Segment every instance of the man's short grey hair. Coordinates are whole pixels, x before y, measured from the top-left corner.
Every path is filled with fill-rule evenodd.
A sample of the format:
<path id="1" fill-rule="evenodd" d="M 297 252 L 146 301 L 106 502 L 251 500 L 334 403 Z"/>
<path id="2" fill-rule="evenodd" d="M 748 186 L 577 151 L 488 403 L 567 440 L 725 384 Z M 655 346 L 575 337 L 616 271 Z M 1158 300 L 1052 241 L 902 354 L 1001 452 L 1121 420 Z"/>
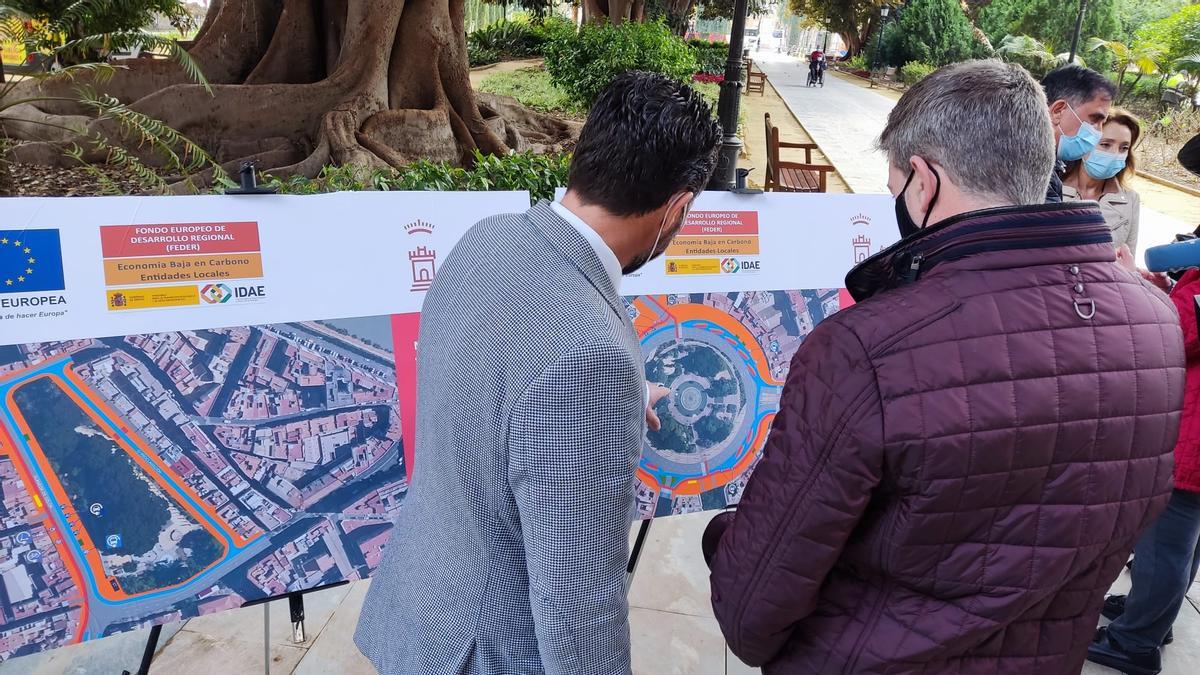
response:
<path id="1" fill-rule="evenodd" d="M 878 144 L 894 167 L 907 171 L 914 155 L 941 166 L 959 188 L 979 198 L 1004 204 L 1024 205 L 1043 203 L 1055 160 L 1055 140 L 1042 87 L 1022 67 L 997 60 L 975 60 L 944 67 L 918 82 L 903 95 L 890 114 Z"/>

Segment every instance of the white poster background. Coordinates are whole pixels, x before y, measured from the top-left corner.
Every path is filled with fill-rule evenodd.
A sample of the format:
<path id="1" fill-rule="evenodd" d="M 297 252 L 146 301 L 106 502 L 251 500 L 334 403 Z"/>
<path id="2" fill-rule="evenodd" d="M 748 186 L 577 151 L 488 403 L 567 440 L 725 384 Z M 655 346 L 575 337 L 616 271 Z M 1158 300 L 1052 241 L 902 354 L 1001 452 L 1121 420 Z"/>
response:
<path id="1" fill-rule="evenodd" d="M 648 263 L 642 270 L 624 279 L 621 293 L 630 295 L 818 289 L 842 288 L 847 274 L 862 254 L 862 240 L 867 240 L 867 254 L 873 255 L 900 240 L 893 198 L 888 195 L 788 193 L 739 194 L 728 192 L 704 192 L 693 204 L 691 213 L 757 211 L 759 227 L 759 254 L 755 256 L 735 256 L 742 259 L 759 259 L 759 271 L 702 275 L 666 274 L 667 255 Z M 560 200 L 565 190 L 560 189 L 557 194 Z"/>
<path id="2" fill-rule="evenodd" d="M 356 192 L 306 196 L 261 195 L 176 197 L 27 198 L 0 199 L 0 230 L 55 228 L 60 231 L 65 285 L 63 292 L 0 293 L 0 299 L 61 294 L 66 304 L 40 308 L 0 309 L 0 344 L 9 344 L 324 319 L 419 312 L 425 293 L 412 290 L 413 278 L 408 253 L 421 245 L 436 252 L 439 266 L 462 235 L 476 222 L 494 214 L 523 212 L 529 205 L 526 192 Z M 892 200 L 889 196 L 774 193 L 752 195 L 711 192 L 699 196 L 692 211 L 757 211 L 759 227 L 759 252 L 759 270 L 734 274 L 667 275 L 665 257 L 654 261 L 624 281 L 622 292 L 629 295 L 839 288 L 857 257 L 878 252 L 898 239 Z M 258 222 L 266 298 L 258 302 L 114 311 L 107 309 L 100 228 L 106 225 L 236 222 Z M 65 316 L 4 319 L 14 313 L 65 310 Z M 432 226 L 432 233 L 411 233 L 404 227 L 420 220 Z M 870 240 L 867 252 L 862 250 L 862 239 Z"/>
<path id="3" fill-rule="evenodd" d="M 411 290 L 413 281 L 408 253 L 421 245 L 436 252 L 439 266 L 463 234 L 477 221 L 498 213 L 524 212 L 529 206 L 528 192 L 356 192 L 305 196 L 259 195 L 171 197 L 19 198 L 0 199 L 0 230 L 55 228 L 60 232 L 65 288 L 62 292 L 4 293 L 1 300 L 62 294 L 66 304 L 15 309 L 0 307 L 0 344 L 9 344 L 338 318 L 419 312 L 425 293 Z M 263 281 L 230 280 L 229 285 L 259 283 L 267 289 L 264 301 L 113 311 L 107 308 L 100 226 L 115 225 L 233 222 L 257 221 L 263 268 Z M 65 317 L 3 319 L 10 314 L 65 310 Z M 419 220 L 432 225 L 432 233 L 409 233 L 404 227 Z M 188 285 L 180 282 L 162 282 L 156 286 Z"/>

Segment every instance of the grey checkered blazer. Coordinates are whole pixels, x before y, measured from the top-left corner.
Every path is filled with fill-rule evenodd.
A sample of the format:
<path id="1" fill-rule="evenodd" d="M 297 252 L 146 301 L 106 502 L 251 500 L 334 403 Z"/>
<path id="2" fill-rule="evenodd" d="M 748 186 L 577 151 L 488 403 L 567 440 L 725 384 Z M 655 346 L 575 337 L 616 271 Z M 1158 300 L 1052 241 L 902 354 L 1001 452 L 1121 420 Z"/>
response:
<path id="1" fill-rule="evenodd" d="M 634 470 L 644 431 L 645 390 L 641 354 L 627 310 L 594 251 L 578 231 L 542 202 L 524 214 L 492 217 L 474 226 L 444 262 L 425 301 L 418 350 L 418 405 L 414 479 L 384 558 L 368 592 L 354 641 L 384 675 L 538 674 L 600 675 L 630 673 L 630 651 L 624 576 L 633 501 Z"/>

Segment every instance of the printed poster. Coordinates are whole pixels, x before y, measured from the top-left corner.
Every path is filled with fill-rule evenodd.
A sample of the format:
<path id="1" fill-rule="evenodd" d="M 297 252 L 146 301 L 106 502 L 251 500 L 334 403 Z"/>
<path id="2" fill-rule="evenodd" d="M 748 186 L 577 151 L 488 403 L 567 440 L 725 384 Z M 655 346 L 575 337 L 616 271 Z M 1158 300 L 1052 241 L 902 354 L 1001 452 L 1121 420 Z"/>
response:
<path id="1" fill-rule="evenodd" d="M 412 470 L 416 340 L 421 302 L 445 257 L 465 231 L 482 217 L 528 208 L 526 193 L 349 193 L 328 195 L 18 199 L 0 201 L 0 660 L 135 629 L 238 607 L 247 602 L 368 576 L 380 561 Z M 638 473 L 637 507 L 643 518 L 735 504 L 755 464 L 776 409 L 791 356 L 816 324 L 846 304 L 842 280 L 849 267 L 897 239 L 890 198 L 876 196 L 704 194 L 669 253 L 625 281 L 629 312 L 642 340 L 648 379 L 672 389 L 658 410 L 664 429 L 648 435 Z"/>
<path id="2" fill-rule="evenodd" d="M 402 439 L 411 433 L 417 312 L 441 261 L 466 229 L 485 216 L 528 208 L 526 193 L 364 193 L 352 195 L 145 198 L 17 199 L 0 201 L 0 660 L 152 625 L 235 608 L 248 602 L 368 576 L 378 563 L 407 490 L 411 448 Z"/>

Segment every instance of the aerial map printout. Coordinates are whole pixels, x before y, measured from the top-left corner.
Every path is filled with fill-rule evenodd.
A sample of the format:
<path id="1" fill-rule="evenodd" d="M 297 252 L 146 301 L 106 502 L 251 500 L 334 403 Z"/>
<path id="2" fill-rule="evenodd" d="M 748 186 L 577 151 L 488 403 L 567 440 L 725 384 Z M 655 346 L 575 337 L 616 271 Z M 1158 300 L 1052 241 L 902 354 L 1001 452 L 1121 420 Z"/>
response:
<path id="1" fill-rule="evenodd" d="M 469 227 L 484 216 L 527 209 L 526 193 L 358 193 L 297 197 L 155 197 L 5 200 L 0 218 L 0 660 L 366 576 L 378 565 L 411 478 L 416 342 L 421 302 L 446 254 Z M 847 303 L 841 281 L 849 267 L 896 240 L 890 199 L 872 196 L 738 195 L 705 193 L 666 256 L 626 280 L 627 306 L 645 353 L 647 378 L 672 390 L 658 407 L 662 430 L 648 434 L 638 472 L 637 509 L 643 518 L 735 505 L 755 463 L 775 412 L 790 358 L 815 325 Z"/>

